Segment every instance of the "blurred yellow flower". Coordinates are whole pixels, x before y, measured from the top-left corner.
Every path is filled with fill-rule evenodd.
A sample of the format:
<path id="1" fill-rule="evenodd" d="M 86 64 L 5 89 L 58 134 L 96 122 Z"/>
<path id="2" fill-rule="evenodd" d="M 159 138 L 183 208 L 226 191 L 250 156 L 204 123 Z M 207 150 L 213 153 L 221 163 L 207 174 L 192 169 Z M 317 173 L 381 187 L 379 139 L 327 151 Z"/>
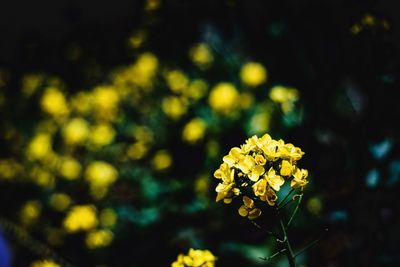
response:
<path id="1" fill-rule="evenodd" d="M 206 68 L 210 67 L 214 59 L 214 57 L 209 46 L 205 43 L 199 43 L 195 45 L 189 50 L 189 56 L 193 63 L 202 69 L 206 69 Z"/>
<path id="2" fill-rule="evenodd" d="M 35 223 L 38 219 L 41 213 L 42 206 L 40 202 L 36 200 L 31 200 L 26 202 L 23 206 L 20 211 L 20 218 L 21 222 L 25 225 L 29 225 Z"/>
<path id="3" fill-rule="evenodd" d="M 85 231 L 93 229 L 98 225 L 98 221 L 96 213 L 96 208 L 91 205 L 76 205 L 71 208 L 64 219 L 63 224 L 66 231 L 70 233 L 74 233 L 80 231 Z"/>
<path id="4" fill-rule="evenodd" d="M 81 164 L 75 159 L 71 157 L 62 157 L 60 160 L 59 168 L 59 172 L 62 177 L 68 180 L 73 180 L 77 179 L 80 176 L 82 168 Z"/>
<path id="5" fill-rule="evenodd" d="M 110 164 L 102 161 L 96 161 L 89 164 L 86 169 L 85 173 L 85 177 L 88 182 L 90 187 L 91 193 L 94 197 L 99 198 L 103 197 L 107 193 L 108 187 L 114 183 L 118 177 L 118 173 L 116 169 Z"/>
<path id="6" fill-rule="evenodd" d="M 91 143 L 92 144 L 96 146 L 104 146 L 110 144 L 114 139 L 116 133 L 114 129 L 111 125 L 106 123 L 102 123 L 91 127 L 89 139 Z"/>
<path id="7" fill-rule="evenodd" d="M 193 80 L 192 80 L 188 88 L 183 92 L 185 96 L 186 96 L 191 99 L 195 100 L 199 100 L 200 99 L 206 95 L 208 90 L 208 84 L 205 80 L 199 79 L 195 79 Z"/>
<path id="8" fill-rule="evenodd" d="M 199 118 L 194 118 L 185 125 L 183 129 L 182 136 L 183 140 L 188 143 L 192 144 L 196 143 L 202 139 L 203 139 L 206 129 L 206 125 L 205 121 Z"/>
<path id="9" fill-rule="evenodd" d="M 50 198 L 50 203 L 51 207 L 57 211 L 65 211 L 70 205 L 72 201 L 70 197 L 66 194 L 62 193 L 54 193 Z"/>
<path id="10" fill-rule="evenodd" d="M 281 107 L 284 113 L 287 113 L 293 110 L 295 102 L 297 101 L 299 97 L 299 93 L 297 89 L 288 87 L 280 86 L 274 86 L 271 90 L 269 95 L 272 100 L 277 103 L 281 104 Z"/>
<path id="11" fill-rule="evenodd" d="M 101 85 L 103 86 L 98 86 L 93 90 L 92 95 L 93 105 L 95 112 L 96 118 L 101 120 L 105 120 L 109 121 L 115 119 L 118 108 L 118 106 L 120 99 L 116 89 L 112 86 Z"/>
<path id="12" fill-rule="evenodd" d="M 38 185 L 44 188 L 50 189 L 54 187 L 55 183 L 55 177 L 53 174 L 53 173 L 46 169 L 37 165 L 33 167 L 30 173 L 33 181 L 34 182 Z"/>
<path id="13" fill-rule="evenodd" d="M 240 96 L 240 103 L 239 103 L 241 108 L 245 110 L 246 109 L 250 108 L 253 104 L 254 102 L 254 98 L 253 94 L 247 93 L 241 93 Z"/>
<path id="14" fill-rule="evenodd" d="M 48 155 L 50 153 L 52 153 L 52 138 L 50 134 L 44 133 L 37 133 L 33 138 L 28 145 L 27 150 L 27 155 L 28 159 L 33 160 L 38 160 L 42 159 Z"/>
<path id="15" fill-rule="evenodd" d="M 145 143 L 152 143 L 153 141 L 153 133 L 151 129 L 145 126 L 137 126 L 134 128 L 133 135 L 137 141 Z"/>
<path id="16" fill-rule="evenodd" d="M 162 171 L 167 169 L 171 166 L 173 161 L 172 158 L 171 154 L 166 150 L 160 150 L 156 152 L 152 159 L 152 165 L 155 171 Z"/>
<path id="17" fill-rule="evenodd" d="M 23 166 L 15 160 L 13 159 L 1 159 L 0 162 L 0 179 L 9 180 L 13 179 L 22 172 L 23 168 Z"/>
<path id="18" fill-rule="evenodd" d="M 62 134 L 65 144 L 70 145 L 80 145 L 84 143 L 87 139 L 90 133 L 89 126 L 86 120 L 82 118 L 74 118 L 69 121 L 69 122 L 65 124 L 62 130 Z"/>
<path id="19" fill-rule="evenodd" d="M 178 255 L 177 260 L 172 263 L 170 267 L 214 267 L 215 265 L 215 261 L 218 259 L 208 250 L 198 250 L 191 248 L 190 248 L 188 253 L 187 255 L 181 254 Z"/>
<path id="20" fill-rule="evenodd" d="M 86 246 L 90 249 L 100 248 L 103 247 L 110 245 L 113 239 L 113 234 L 111 231 L 107 230 L 95 230 L 88 233 L 87 232 L 85 243 L 86 241 Z"/>
<path id="21" fill-rule="evenodd" d="M 291 182 L 291 187 L 294 188 L 304 187 L 308 182 L 308 180 L 306 179 L 308 176 L 308 172 L 306 169 L 302 169 L 296 168 L 293 174 L 294 179 Z"/>
<path id="22" fill-rule="evenodd" d="M 146 0 L 145 3 L 145 10 L 149 11 L 153 11 L 158 9 L 161 5 L 161 0 Z"/>
<path id="23" fill-rule="evenodd" d="M 99 217 L 100 221 L 100 225 L 107 228 L 112 227 L 116 224 L 118 217 L 116 212 L 111 208 L 106 208 L 102 210 L 101 211 Z"/>
<path id="24" fill-rule="evenodd" d="M 90 93 L 88 92 L 81 91 L 74 95 L 72 96 L 70 100 L 70 103 L 71 109 L 80 114 L 84 114 L 85 115 L 89 113 L 91 111 L 92 107 L 92 97 Z"/>
<path id="25" fill-rule="evenodd" d="M 165 75 L 166 81 L 168 86 L 172 92 L 176 93 L 180 93 L 184 92 L 187 88 L 189 84 L 189 80 L 185 74 L 182 71 L 178 70 L 173 70 L 171 71 L 167 71 Z"/>
<path id="26" fill-rule="evenodd" d="M 44 78 L 43 75 L 39 74 L 27 74 L 23 76 L 22 81 L 22 92 L 24 96 L 28 97 L 35 93 L 39 87 L 43 82 Z"/>
<path id="27" fill-rule="evenodd" d="M 141 142 L 139 141 L 129 146 L 128 145 L 127 152 L 126 152 L 128 157 L 134 160 L 138 160 L 144 158 L 142 157 L 146 156 L 149 150 L 149 145 L 143 142 Z"/>
<path id="28" fill-rule="evenodd" d="M 68 116 L 69 112 L 69 108 L 68 108 L 66 99 L 64 95 L 58 88 L 54 87 L 48 87 L 45 91 L 41 99 L 41 106 L 42 110 L 48 113 L 54 117 L 61 118 Z"/>
<path id="29" fill-rule="evenodd" d="M 218 84 L 212 88 L 208 100 L 209 104 L 213 110 L 219 113 L 224 115 L 228 115 L 236 110 L 239 105 L 239 93 L 232 83 L 223 82 Z"/>
<path id="30" fill-rule="evenodd" d="M 31 263 L 30 267 L 61 267 L 60 265 L 55 262 L 51 260 L 45 259 L 47 260 L 42 260 L 36 261 Z"/>
<path id="31" fill-rule="evenodd" d="M 162 101 L 162 109 L 166 115 L 172 119 L 177 120 L 181 118 L 184 114 L 186 114 L 188 107 L 188 103 L 186 99 L 181 97 L 173 96 L 167 96 L 169 97 L 165 97 Z"/>
<path id="32" fill-rule="evenodd" d="M 129 46 L 132 48 L 137 48 L 141 46 L 145 41 L 147 38 L 147 32 L 144 30 L 138 30 L 129 37 L 128 42 Z"/>
<path id="33" fill-rule="evenodd" d="M 259 63 L 254 62 L 250 62 L 243 65 L 240 71 L 240 77 L 243 83 L 248 86 L 253 87 L 259 86 L 267 81 L 267 71 L 264 66 Z"/>

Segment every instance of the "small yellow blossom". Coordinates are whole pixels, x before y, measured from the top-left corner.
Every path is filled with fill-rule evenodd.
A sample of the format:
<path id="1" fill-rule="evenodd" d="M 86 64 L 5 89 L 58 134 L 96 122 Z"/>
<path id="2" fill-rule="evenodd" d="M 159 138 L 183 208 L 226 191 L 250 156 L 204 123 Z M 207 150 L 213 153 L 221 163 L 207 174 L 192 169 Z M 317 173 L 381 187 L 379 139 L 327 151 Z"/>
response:
<path id="1" fill-rule="evenodd" d="M 111 120 L 115 119 L 118 110 L 118 106 L 120 99 L 116 89 L 112 86 L 99 86 L 93 89 L 92 95 L 92 99 L 96 117 L 101 120 L 111 121 Z"/>
<path id="2" fill-rule="evenodd" d="M 102 247 L 106 247 L 110 245 L 113 239 L 113 234 L 111 231 L 107 230 L 95 230 L 88 233 L 87 234 L 85 242 L 86 242 L 86 246 L 90 249 L 100 248 Z"/>
<path id="3" fill-rule="evenodd" d="M 92 127 L 91 128 L 89 139 L 91 143 L 92 144 L 96 146 L 104 146 L 110 144 L 113 140 L 116 134 L 115 130 L 114 129 L 110 124 L 102 123 L 103 124 L 96 125 Z"/>
<path id="4" fill-rule="evenodd" d="M 174 120 L 178 120 L 179 119 L 185 114 L 186 114 L 188 107 L 188 103 L 186 99 L 181 97 L 173 96 L 168 96 L 163 99 L 161 105 L 162 109 L 167 116 Z"/>
<path id="5" fill-rule="evenodd" d="M 240 73 L 240 77 L 243 83 L 247 85 L 247 86 L 254 87 L 258 86 L 266 82 L 267 80 L 267 71 L 264 66 L 259 63 L 253 62 L 249 62 L 242 66 Z"/>
<path id="6" fill-rule="evenodd" d="M 298 99 L 299 97 L 299 93 L 297 89 L 288 87 L 280 86 L 274 86 L 271 90 L 269 95 L 272 100 L 277 103 L 281 104 L 281 107 L 284 113 L 286 113 L 291 112 L 294 108 L 295 103 Z"/>
<path id="7" fill-rule="evenodd" d="M 143 142 L 139 142 L 141 141 L 137 142 L 136 142 L 128 147 L 126 152 L 128 157 L 134 160 L 138 160 L 143 158 L 148 153 L 149 149 L 149 145 Z"/>
<path id="8" fill-rule="evenodd" d="M 50 153 L 52 153 L 52 138 L 50 134 L 44 133 L 38 133 L 38 134 L 34 136 L 32 140 L 30 142 L 27 149 L 27 155 L 29 159 L 34 160 L 38 160 L 42 159 L 48 155 Z"/>
<path id="9" fill-rule="evenodd" d="M 54 174 L 47 169 L 44 168 L 39 166 L 35 166 L 31 171 L 31 177 L 33 181 L 34 182 L 38 185 L 44 188 L 50 189 L 54 187 L 55 183 L 55 178 Z"/>
<path id="10" fill-rule="evenodd" d="M 144 30 L 138 30 L 129 37 L 128 42 L 129 46 L 132 48 L 137 48 L 141 46 L 145 41 L 147 38 L 147 32 Z"/>
<path id="11" fill-rule="evenodd" d="M 84 143 L 87 139 L 90 133 L 89 126 L 86 120 L 82 118 L 74 118 L 69 121 L 63 128 L 62 133 L 64 141 L 67 145 L 80 145 Z"/>
<path id="12" fill-rule="evenodd" d="M 204 136 L 206 129 L 206 124 L 203 119 L 198 118 L 194 118 L 189 122 L 185 125 L 182 133 L 182 137 L 185 142 L 192 144 L 196 143 L 201 140 Z"/>
<path id="13" fill-rule="evenodd" d="M 0 179 L 9 180 L 13 179 L 22 172 L 23 168 L 23 166 L 15 160 L 13 159 L 1 159 L 0 162 Z"/>
<path id="14" fill-rule="evenodd" d="M 46 112 L 54 117 L 61 118 L 68 116 L 69 112 L 69 108 L 68 108 L 66 99 L 63 93 L 57 88 L 53 87 L 48 87 L 45 91 L 41 99 L 41 104 L 42 110 Z"/>
<path id="15" fill-rule="evenodd" d="M 166 150 L 159 150 L 154 156 L 152 160 L 152 164 L 153 168 L 157 171 L 162 171 L 167 169 L 171 166 L 173 161 L 172 158 L 171 154 Z"/>
<path id="16" fill-rule="evenodd" d="M 277 175 L 275 170 L 271 167 L 268 172 L 266 176 L 266 179 L 268 183 L 275 191 L 279 191 L 281 186 L 284 184 L 284 179 L 279 175 Z"/>
<path id="17" fill-rule="evenodd" d="M 159 9 L 159 6 L 160 8 L 162 2 L 160 1 L 162 0 L 147 0 L 145 1 L 145 5 L 144 9 L 148 11 L 153 11 Z"/>
<path id="18" fill-rule="evenodd" d="M 42 207 L 41 203 L 39 201 L 35 200 L 30 200 L 32 201 L 27 201 L 21 209 L 20 213 L 20 217 L 21 221 L 24 225 L 29 225 L 35 223 L 38 219 L 41 213 Z"/>
<path id="19" fill-rule="evenodd" d="M 92 95 L 88 92 L 80 91 L 82 92 L 79 92 L 75 95 L 71 97 L 70 104 L 72 110 L 80 114 L 88 114 L 92 109 Z"/>
<path id="20" fill-rule="evenodd" d="M 291 176 L 294 169 L 293 165 L 288 161 L 287 160 L 283 160 L 281 164 L 280 175 L 288 177 L 289 176 Z"/>
<path id="21" fill-rule="evenodd" d="M 255 207 L 254 201 L 248 197 L 247 196 L 243 196 L 243 201 L 244 205 L 241 206 L 238 211 L 241 216 L 243 217 L 247 217 L 251 220 L 253 220 L 260 216 L 261 214 L 261 210 Z"/>
<path id="22" fill-rule="evenodd" d="M 165 75 L 166 80 L 168 86 L 172 92 L 177 93 L 181 93 L 186 90 L 189 84 L 189 80 L 185 74 L 182 71 L 178 70 L 171 70 L 173 71 L 168 71 Z"/>
<path id="23" fill-rule="evenodd" d="M 294 179 L 291 182 L 291 187 L 294 188 L 304 187 L 308 182 L 306 178 L 308 177 L 308 171 L 304 169 L 302 169 L 296 168 L 296 169 L 293 174 Z"/>
<path id="24" fill-rule="evenodd" d="M 60 265 L 53 261 L 48 259 L 44 260 L 42 260 L 36 261 L 31 263 L 30 267 L 61 267 Z"/>
<path id="25" fill-rule="evenodd" d="M 106 209 L 101 210 L 99 217 L 100 221 L 100 225 L 103 227 L 113 227 L 116 223 L 118 218 L 117 214 L 113 209 L 109 208 L 104 208 Z"/>
<path id="26" fill-rule="evenodd" d="M 22 79 L 22 92 L 24 96 L 28 97 L 35 93 L 39 87 L 40 87 L 43 82 L 44 78 L 43 75 L 39 74 L 26 74 Z"/>
<path id="27" fill-rule="evenodd" d="M 62 177 L 68 180 L 74 180 L 78 178 L 80 176 L 82 168 L 80 163 L 75 159 L 71 157 L 62 157 L 60 163 L 59 168 L 59 172 Z"/>
<path id="28" fill-rule="evenodd" d="M 190 248 L 188 253 L 187 255 L 181 254 L 178 255 L 177 260 L 172 263 L 170 267 L 214 267 L 215 265 L 215 261 L 218 259 L 208 250 L 199 250 L 191 248 Z"/>
<path id="29" fill-rule="evenodd" d="M 212 88 L 208 100 L 208 102 L 212 109 L 219 113 L 223 115 L 228 115 L 233 112 L 237 110 L 240 101 L 239 94 L 236 88 L 230 83 L 224 82 L 218 84 Z"/>
<path id="30" fill-rule="evenodd" d="M 62 212 L 60 211 L 65 211 L 70 205 L 72 201 L 70 197 L 66 194 L 62 193 L 56 193 L 52 195 L 50 199 L 50 205 L 56 210 Z"/>
<path id="31" fill-rule="evenodd" d="M 189 56 L 193 63 L 202 69 L 206 69 L 210 67 L 214 59 L 214 57 L 209 46 L 205 43 L 199 43 L 195 45 L 189 50 Z"/>
<path id="32" fill-rule="evenodd" d="M 193 80 L 192 80 L 188 88 L 183 92 L 185 96 L 186 96 L 191 99 L 195 100 L 199 100 L 200 99 L 206 95 L 208 90 L 208 84 L 205 80 L 199 79 L 195 79 Z"/>
<path id="33" fill-rule="evenodd" d="M 85 178 L 89 183 L 91 193 L 94 197 L 99 198 L 103 197 L 107 193 L 108 187 L 116 181 L 118 177 L 118 173 L 116 169 L 110 164 L 106 162 L 100 161 L 96 161 L 89 164 L 86 169 L 85 174 Z"/>
<path id="34" fill-rule="evenodd" d="M 90 230 L 94 228 L 98 225 L 98 221 L 95 207 L 90 205 L 78 205 L 74 206 L 70 209 L 63 222 L 63 225 L 67 232 L 72 233 L 80 231 L 85 231 Z"/>

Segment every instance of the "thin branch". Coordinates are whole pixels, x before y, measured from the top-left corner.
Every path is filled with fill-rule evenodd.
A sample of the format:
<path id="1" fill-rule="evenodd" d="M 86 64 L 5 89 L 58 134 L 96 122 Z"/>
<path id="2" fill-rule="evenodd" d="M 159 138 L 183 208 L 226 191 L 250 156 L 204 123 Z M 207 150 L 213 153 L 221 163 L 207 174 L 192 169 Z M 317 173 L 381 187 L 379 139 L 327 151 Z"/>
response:
<path id="1" fill-rule="evenodd" d="M 297 202 L 297 204 L 287 224 L 287 227 L 289 227 L 293 219 L 297 212 L 302 201 L 303 195 L 304 194 L 301 194 L 300 193 L 299 198 Z"/>
<path id="2" fill-rule="evenodd" d="M 326 228 L 322 234 L 316 239 L 310 243 L 305 247 L 299 251 L 293 256 L 296 257 L 301 254 L 305 252 L 305 251 L 313 246 L 319 242 L 324 236 L 328 231 L 328 228 Z"/>
<path id="3" fill-rule="evenodd" d="M 270 260 L 276 256 L 277 256 L 282 253 L 285 252 L 286 252 L 286 248 L 284 248 L 271 255 L 267 257 L 258 257 L 261 259 L 265 261 Z"/>
<path id="4" fill-rule="evenodd" d="M 249 220 L 251 223 L 259 229 L 265 232 L 265 233 L 274 237 L 277 238 L 277 236 L 271 231 L 269 231 L 265 229 L 253 220 Z"/>

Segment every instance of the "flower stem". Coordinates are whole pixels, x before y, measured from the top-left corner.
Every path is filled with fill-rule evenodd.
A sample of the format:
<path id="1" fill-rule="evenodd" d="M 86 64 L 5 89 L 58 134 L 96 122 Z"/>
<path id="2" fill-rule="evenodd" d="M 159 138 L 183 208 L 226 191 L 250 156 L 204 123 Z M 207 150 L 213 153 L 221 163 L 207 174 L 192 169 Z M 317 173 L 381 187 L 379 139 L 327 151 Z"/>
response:
<path id="1" fill-rule="evenodd" d="M 285 245 L 286 250 L 286 254 L 288 261 L 290 267 L 296 267 L 296 264 L 294 254 L 290 244 L 290 242 L 287 234 L 285 225 L 278 211 L 278 213 L 280 224 L 281 230 L 283 237 L 283 241 Z"/>

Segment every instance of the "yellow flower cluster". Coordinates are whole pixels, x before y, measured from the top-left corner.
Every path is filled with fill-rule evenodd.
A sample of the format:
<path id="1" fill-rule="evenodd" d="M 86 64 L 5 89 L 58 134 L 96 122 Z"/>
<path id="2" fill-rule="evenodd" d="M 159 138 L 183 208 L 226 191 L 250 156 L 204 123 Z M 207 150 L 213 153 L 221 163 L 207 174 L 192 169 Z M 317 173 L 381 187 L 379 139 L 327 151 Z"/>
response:
<path id="1" fill-rule="evenodd" d="M 80 231 L 85 231 L 90 230 L 94 228 L 98 225 L 98 221 L 96 213 L 96 208 L 91 205 L 78 205 L 72 207 L 69 211 L 64 220 L 63 224 L 66 231 L 70 233 L 74 233 Z"/>
<path id="2" fill-rule="evenodd" d="M 192 248 L 191 247 L 187 255 L 181 254 L 179 254 L 176 261 L 171 264 L 171 267 L 184 267 L 188 266 L 193 267 L 214 267 L 215 265 L 215 261 L 218 259 L 208 250 L 196 250 Z"/>
<path id="3" fill-rule="evenodd" d="M 277 103 L 281 105 L 282 111 L 285 113 L 291 112 L 294 109 L 296 101 L 299 99 L 299 93 L 297 89 L 289 87 L 279 86 L 274 86 L 271 90 L 269 95 L 272 100 Z"/>
<path id="4" fill-rule="evenodd" d="M 389 22 L 385 19 L 380 19 L 371 14 L 367 13 L 368 14 L 364 14 L 360 20 L 351 26 L 350 31 L 352 34 L 356 35 L 366 30 L 376 30 L 381 27 L 384 31 L 389 30 L 391 26 Z"/>
<path id="5" fill-rule="evenodd" d="M 45 259 L 47 260 L 42 260 L 33 262 L 30 266 L 31 267 L 60 267 L 60 265 L 51 260 L 49 260 Z"/>
<path id="6" fill-rule="evenodd" d="M 231 202 L 235 196 L 243 195 L 243 204 L 239 209 L 239 214 L 250 219 L 255 219 L 261 215 L 261 210 L 255 206 L 255 201 L 267 202 L 270 206 L 274 206 L 278 197 L 276 193 L 286 181 L 290 179 L 290 186 L 293 188 L 303 188 L 307 183 L 308 170 L 297 168 L 297 163 L 302 157 L 304 153 L 300 148 L 290 143 L 286 143 L 282 140 L 273 140 L 270 135 L 266 134 L 259 138 L 256 135 L 250 138 L 240 147 L 235 147 L 230 150 L 229 154 L 223 157 L 223 162 L 220 166 L 214 173 L 214 177 L 221 180 L 216 189 L 217 194 L 216 201 L 222 200 L 227 204 Z"/>

